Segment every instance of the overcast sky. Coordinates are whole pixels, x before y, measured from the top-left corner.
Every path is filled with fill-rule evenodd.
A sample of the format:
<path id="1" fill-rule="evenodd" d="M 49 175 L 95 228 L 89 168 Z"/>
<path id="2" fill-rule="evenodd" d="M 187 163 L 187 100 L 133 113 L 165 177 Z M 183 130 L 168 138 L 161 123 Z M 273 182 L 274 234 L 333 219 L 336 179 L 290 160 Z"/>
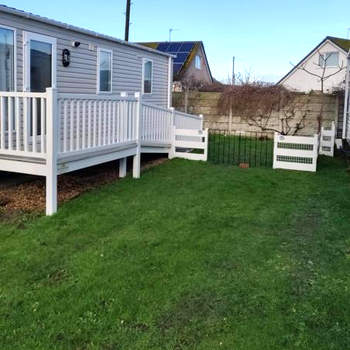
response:
<path id="1" fill-rule="evenodd" d="M 274 82 L 291 69 L 290 62 L 296 63 L 323 39 L 328 35 L 346 38 L 350 27 L 350 0 L 223 0 L 219 1 L 207 0 L 132 0 L 130 41 L 167 41 L 169 34 L 169 28 L 174 28 L 171 40 L 203 40 L 211 69 L 215 78 L 219 80 L 227 80 L 232 70 L 232 56 L 236 56 L 236 72 L 249 73 L 257 79 Z M 0 3 L 23 10 L 120 38 L 124 38 L 125 4 L 127 0 L 73 0 L 50 1 L 46 0 L 0 0 Z"/>

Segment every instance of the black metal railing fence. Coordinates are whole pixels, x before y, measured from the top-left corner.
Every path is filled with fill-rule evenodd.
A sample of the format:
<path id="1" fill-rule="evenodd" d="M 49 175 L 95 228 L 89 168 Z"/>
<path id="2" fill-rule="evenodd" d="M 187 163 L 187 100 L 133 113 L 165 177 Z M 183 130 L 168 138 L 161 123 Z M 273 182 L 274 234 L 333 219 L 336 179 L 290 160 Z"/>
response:
<path id="1" fill-rule="evenodd" d="M 208 161 L 221 164 L 235 165 L 243 167 L 272 167 L 273 159 L 273 133 L 261 132 L 253 132 L 233 131 L 231 132 L 224 130 L 209 129 Z"/>

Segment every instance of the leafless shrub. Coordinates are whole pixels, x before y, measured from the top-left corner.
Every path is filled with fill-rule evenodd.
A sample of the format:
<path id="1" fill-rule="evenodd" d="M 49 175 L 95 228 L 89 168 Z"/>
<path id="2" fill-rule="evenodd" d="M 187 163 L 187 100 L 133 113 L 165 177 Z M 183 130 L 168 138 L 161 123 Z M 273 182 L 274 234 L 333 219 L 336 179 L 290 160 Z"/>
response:
<path id="1" fill-rule="evenodd" d="M 270 131 L 277 132 L 284 135 L 295 135 L 305 127 L 305 120 L 309 112 L 305 106 L 301 106 L 297 99 L 297 95 L 282 86 L 268 84 L 262 82 L 244 83 L 238 85 L 232 85 L 226 87 L 219 100 L 219 110 L 221 114 L 228 114 L 233 112 L 238 115 L 246 121 L 248 125 L 256 127 L 262 131 Z M 273 126 L 272 119 L 278 117 L 278 127 Z"/>

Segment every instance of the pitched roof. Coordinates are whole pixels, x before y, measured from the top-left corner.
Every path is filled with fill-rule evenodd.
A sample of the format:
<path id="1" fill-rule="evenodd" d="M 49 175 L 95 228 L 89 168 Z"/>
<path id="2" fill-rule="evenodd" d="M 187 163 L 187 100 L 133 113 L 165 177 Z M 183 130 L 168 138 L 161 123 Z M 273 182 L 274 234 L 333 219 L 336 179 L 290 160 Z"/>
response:
<path id="1" fill-rule="evenodd" d="M 87 29 L 85 29 L 68 24 L 58 21 L 37 15 L 1 4 L 0 5 L 0 12 L 7 13 L 18 16 L 34 20 L 40 22 L 55 26 L 61 28 L 73 31 L 79 33 L 92 36 L 98 38 L 118 43 L 124 45 L 137 48 L 142 50 L 151 52 L 171 57 L 172 56 L 165 52 L 160 52 L 149 47 L 142 46 L 135 43 L 128 42 L 114 37 L 103 34 L 98 33 Z"/>
<path id="2" fill-rule="evenodd" d="M 173 67 L 174 78 L 180 79 L 190 64 L 194 59 L 197 52 L 200 47 L 203 49 L 204 56 L 211 80 L 213 81 L 208 61 L 206 55 L 203 43 L 202 41 L 173 41 L 169 42 L 150 42 L 138 43 L 150 48 L 174 55 L 175 56 L 174 60 Z"/>
<path id="3" fill-rule="evenodd" d="M 328 39 L 341 48 L 345 51 L 348 52 L 350 49 L 350 40 L 348 39 L 339 38 L 335 37 L 328 36 L 326 39 Z"/>
<path id="4" fill-rule="evenodd" d="M 337 46 L 346 53 L 348 53 L 350 49 L 350 40 L 348 39 L 340 38 L 329 36 L 328 36 L 324 39 L 301 60 L 286 74 L 275 84 L 279 84 L 287 77 L 306 59 L 314 52 L 316 51 L 328 40 L 330 41 Z"/>

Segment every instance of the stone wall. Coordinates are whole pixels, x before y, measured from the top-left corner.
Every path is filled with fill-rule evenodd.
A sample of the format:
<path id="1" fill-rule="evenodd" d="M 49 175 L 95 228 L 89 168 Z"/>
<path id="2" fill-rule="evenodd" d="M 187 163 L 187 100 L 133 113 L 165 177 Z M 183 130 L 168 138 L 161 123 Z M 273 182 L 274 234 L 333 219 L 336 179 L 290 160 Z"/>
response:
<path id="1" fill-rule="evenodd" d="M 233 111 L 231 115 L 220 115 L 218 103 L 219 103 L 220 93 L 212 92 L 192 92 L 188 94 L 187 100 L 184 92 L 173 94 L 173 105 L 177 110 L 185 111 L 187 105 L 187 113 L 198 114 L 203 114 L 204 118 L 204 127 L 214 129 L 232 131 L 262 131 L 258 128 L 253 126 L 249 126 L 246 120 Z M 300 135 L 311 135 L 318 132 L 318 128 L 319 124 L 318 120 L 322 109 L 323 121 L 323 126 L 329 126 L 333 120 L 337 123 L 338 115 L 338 97 L 333 95 L 309 94 L 298 94 L 296 105 L 298 105 L 295 120 L 299 121 L 301 114 L 308 110 L 307 117 L 305 121 L 305 127 L 297 133 Z M 283 111 L 273 113 L 269 126 L 280 130 L 280 118 L 279 114 Z"/>

